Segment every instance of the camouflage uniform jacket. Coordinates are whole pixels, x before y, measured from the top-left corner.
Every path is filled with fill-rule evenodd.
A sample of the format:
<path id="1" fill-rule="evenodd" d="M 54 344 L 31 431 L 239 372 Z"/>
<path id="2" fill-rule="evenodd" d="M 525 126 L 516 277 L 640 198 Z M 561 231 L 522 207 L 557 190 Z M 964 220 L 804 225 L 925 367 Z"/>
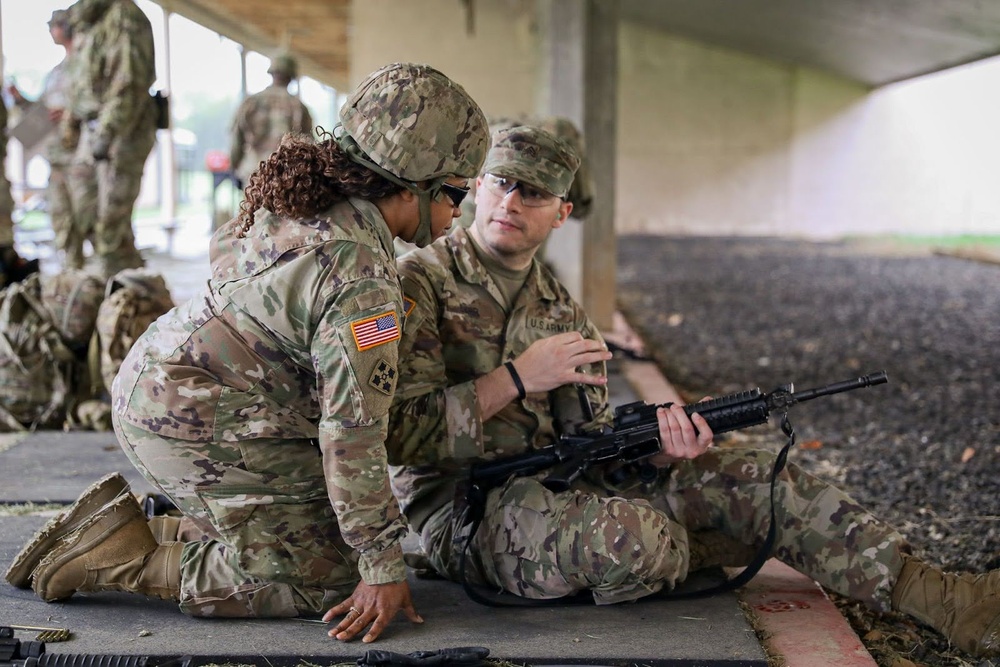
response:
<path id="1" fill-rule="evenodd" d="M 246 98 L 239 107 L 234 119 L 231 134 L 230 163 L 234 172 L 245 184 L 249 176 L 277 147 L 282 137 L 289 132 L 312 135 L 313 123 L 309 110 L 298 97 L 291 95 L 283 86 L 271 85 L 262 91 Z"/>
<path id="2" fill-rule="evenodd" d="M 399 541 L 407 530 L 389 488 L 385 448 L 388 409 L 395 383 L 401 311 L 401 298 L 390 232 L 376 207 L 368 201 L 351 199 L 310 220 L 285 220 L 261 209 L 245 238 L 237 237 L 237 219 L 216 231 L 211 254 L 212 277 L 204 294 L 158 318 L 131 348 L 112 386 L 113 407 L 122 420 L 157 435 L 195 442 L 238 441 L 257 438 L 316 439 L 322 455 L 328 493 L 345 541 L 361 554 L 360 572 L 367 583 L 382 583 L 406 578 Z"/>
<path id="3" fill-rule="evenodd" d="M 96 121 L 95 137 L 110 142 L 116 139 L 128 140 L 133 133 L 154 131 L 154 110 L 149 91 L 155 80 L 154 42 L 150 22 L 141 9 L 131 0 L 79 0 L 84 32 L 70 70 L 71 87 L 69 93 L 70 108 L 74 117 L 86 121 Z"/>
<path id="4" fill-rule="evenodd" d="M 523 400 L 514 400 L 484 424 L 478 409 L 474 380 L 524 352 L 535 341 L 561 332 L 578 331 L 586 338 L 602 340 L 601 334 L 568 292 L 537 259 L 508 314 L 497 286 L 475 254 L 467 229 L 457 227 L 451 234 L 400 259 L 399 268 L 407 311 L 403 339 L 400 344 L 400 377 L 390 414 L 389 455 L 393 468 L 393 486 L 405 514 L 417 529 L 435 509 L 454 499 L 455 481 L 473 457 L 509 456 L 553 443 L 561 432 L 572 432 L 584 424 L 575 387 L 565 387 L 555 392 L 530 394 Z M 598 423 L 610 422 L 607 389 L 588 385 L 588 397 Z M 603 363 L 591 372 L 606 373 Z"/>
<path id="5" fill-rule="evenodd" d="M 0 168 L 0 247 L 14 245 L 14 233 L 12 215 L 14 204 L 10 189 L 10 185 L 4 169 Z M 8 111 L 4 102 L 0 98 L 0 166 L 5 164 L 7 152 L 8 132 L 7 134 Z"/>
<path id="6" fill-rule="evenodd" d="M 68 55 L 46 75 L 43 84 L 43 91 L 39 101 L 48 111 L 67 109 L 70 80 L 70 59 Z M 44 153 L 51 166 L 66 166 L 70 163 L 73 152 L 64 148 L 57 132 L 51 132 L 45 141 Z"/>
<path id="7" fill-rule="evenodd" d="M 7 153 L 8 133 L 8 123 L 9 113 L 5 103 L 0 98 L 0 160 L 5 161 Z"/>

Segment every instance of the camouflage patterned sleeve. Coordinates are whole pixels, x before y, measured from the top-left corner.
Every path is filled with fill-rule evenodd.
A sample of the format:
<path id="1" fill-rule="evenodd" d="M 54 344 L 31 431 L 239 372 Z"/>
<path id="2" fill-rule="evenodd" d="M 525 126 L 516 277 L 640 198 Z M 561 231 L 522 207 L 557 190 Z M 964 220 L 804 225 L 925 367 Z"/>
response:
<path id="1" fill-rule="evenodd" d="M 135 126 L 137 121 L 144 113 L 150 113 L 151 99 L 149 91 L 155 80 L 154 47 L 152 33 L 147 20 L 143 23 L 131 15 L 124 15 L 114 38 L 107 45 L 109 51 L 106 55 L 106 72 L 112 75 L 103 98 L 105 101 L 98 115 L 97 137 L 110 142 Z"/>
<path id="2" fill-rule="evenodd" d="M 4 171 L 0 168 L 0 246 L 6 246 L 13 245 L 14 239 L 13 221 L 11 215 L 14 207 L 14 203 L 10 190 L 10 184 Z M 7 125 L 8 111 L 2 99 L 0 99 L 0 166 L 1 168 L 7 152 Z"/>
<path id="3" fill-rule="evenodd" d="M 247 139 L 244 128 L 249 99 L 242 102 L 238 107 L 232 123 L 230 134 L 230 168 L 235 172 L 242 161 L 245 154 L 245 147 Z"/>
<path id="4" fill-rule="evenodd" d="M 319 436 L 329 496 L 346 542 L 360 554 L 359 572 L 366 583 L 375 584 L 402 581 L 406 576 L 400 541 L 406 535 L 407 527 L 389 487 L 385 442 L 389 406 L 396 383 L 397 347 L 401 328 L 399 292 L 394 283 L 371 279 L 340 289 L 335 307 L 330 308 L 318 326 L 311 348 L 323 410 Z"/>
<path id="5" fill-rule="evenodd" d="M 400 377 L 390 413 L 388 445 L 390 461 L 393 465 L 433 464 L 444 458 L 462 459 L 481 456 L 483 452 L 483 428 L 474 381 L 449 384 L 437 325 L 439 314 L 438 298 L 432 285 L 442 284 L 443 276 L 431 276 L 424 273 L 425 266 L 415 261 L 402 263 L 400 268 L 404 299 L 405 319 L 404 335 L 400 345 L 400 358 L 406 361 L 400 368 Z"/>

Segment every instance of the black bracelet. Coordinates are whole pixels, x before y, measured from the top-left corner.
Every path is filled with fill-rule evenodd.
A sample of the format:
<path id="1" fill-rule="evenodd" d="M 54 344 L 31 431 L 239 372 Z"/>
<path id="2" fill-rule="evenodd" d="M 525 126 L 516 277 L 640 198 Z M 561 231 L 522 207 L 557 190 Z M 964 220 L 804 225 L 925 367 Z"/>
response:
<path id="1" fill-rule="evenodd" d="M 504 362 L 504 365 L 509 373 L 518 392 L 518 398 L 522 400 L 526 398 L 526 392 L 523 383 L 511 361 Z"/>

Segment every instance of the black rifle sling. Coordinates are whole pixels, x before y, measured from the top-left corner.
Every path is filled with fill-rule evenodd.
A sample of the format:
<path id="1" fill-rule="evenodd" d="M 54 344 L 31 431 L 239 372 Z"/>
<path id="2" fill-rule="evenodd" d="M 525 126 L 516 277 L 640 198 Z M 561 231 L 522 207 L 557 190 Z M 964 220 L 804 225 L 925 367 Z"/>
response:
<path id="1" fill-rule="evenodd" d="M 777 477 L 786 465 L 788 453 L 795 442 L 794 430 L 785 411 L 781 420 L 781 430 L 787 437 L 786 443 L 776 456 L 770 479 L 770 524 L 766 538 L 750 563 L 738 575 L 719 584 L 702 589 L 680 592 L 667 591 L 656 594 L 656 598 L 671 600 L 696 599 L 734 590 L 748 583 L 760 570 L 770 557 L 776 539 L 777 525 L 775 494 Z M 461 583 L 468 597 L 478 603 L 493 607 L 537 607 L 592 603 L 592 596 L 585 590 L 573 596 L 553 599 L 528 599 L 499 592 L 480 593 L 466 576 L 466 558 L 472 541 L 484 517 L 487 490 L 482 493 L 473 512 L 470 532 L 462 550 L 460 562 Z"/>

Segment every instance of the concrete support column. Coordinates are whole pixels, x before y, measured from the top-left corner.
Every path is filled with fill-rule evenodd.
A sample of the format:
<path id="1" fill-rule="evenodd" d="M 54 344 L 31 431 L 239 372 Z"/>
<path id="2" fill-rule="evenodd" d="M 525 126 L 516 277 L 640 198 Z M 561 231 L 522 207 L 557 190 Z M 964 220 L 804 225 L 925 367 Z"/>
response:
<path id="1" fill-rule="evenodd" d="M 614 222 L 617 136 L 619 2 L 615 0 L 548 0 L 541 3 L 548 64 L 547 89 L 539 96 L 544 106 L 541 113 L 567 117 L 581 128 L 595 184 L 595 203 L 585 224 L 572 221 L 556 232 L 573 232 L 572 226 L 578 226 L 583 245 L 576 257 L 567 257 L 556 248 L 550 248 L 547 254 L 561 276 L 568 276 L 569 289 L 579 297 L 591 317 L 602 330 L 610 330 L 616 305 L 617 248 Z M 572 276 L 578 276 L 579 290 L 574 290 Z"/>

